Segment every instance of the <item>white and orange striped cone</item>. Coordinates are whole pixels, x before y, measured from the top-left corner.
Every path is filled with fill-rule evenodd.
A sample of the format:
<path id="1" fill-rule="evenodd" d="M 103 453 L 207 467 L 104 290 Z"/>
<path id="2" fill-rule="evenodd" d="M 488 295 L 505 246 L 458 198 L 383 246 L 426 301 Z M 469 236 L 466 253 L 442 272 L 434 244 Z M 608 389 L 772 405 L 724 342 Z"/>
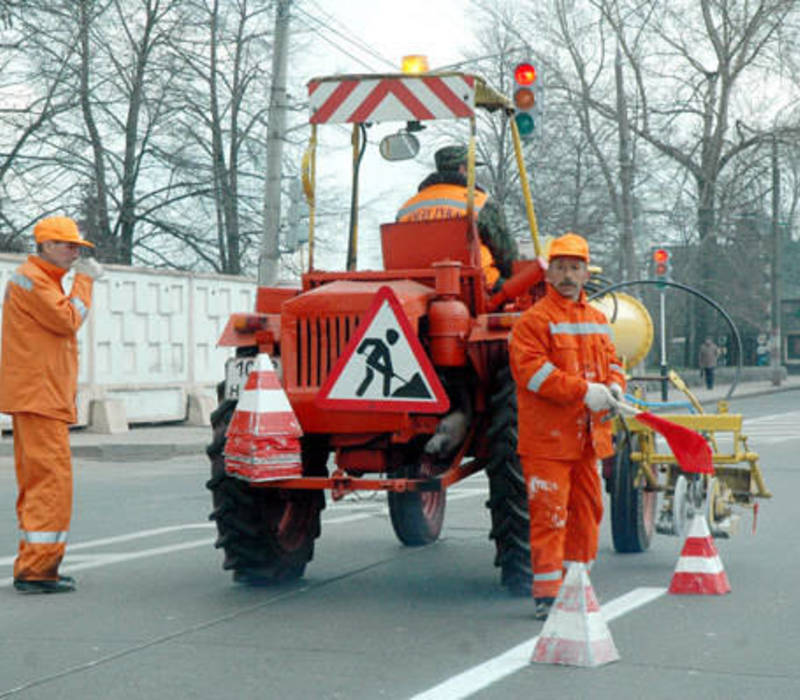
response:
<path id="1" fill-rule="evenodd" d="M 227 438 L 224 452 L 226 473 L 250 482 L 261 482 L 302 476 L 302 460 L 299 439 L 302 435 L 302 430 L 268 355 L 262 352 L 257 357 L 255 365 L 249 375 L 226 433 Z"/>
<path id="2" fill-rule="evenodd" d="M 704 514 L 696 513 L 693 518 L 670 584 L 668 592 L 674 594 L 699 594 L 716 595 L 728 593 L 731 589 L 728 579 L 708 528 Z"/>
<path id="3" fill-rule="evenodd" d="M 593 667 L 619 660 L 619 655 L 601 611 L 600 606 L 590 582 L 585 563 L 575 562 L 570 565 L 565 579 L 536 643 L 531 661 L 535 663 L 557 664 L 588 667 Z"/>

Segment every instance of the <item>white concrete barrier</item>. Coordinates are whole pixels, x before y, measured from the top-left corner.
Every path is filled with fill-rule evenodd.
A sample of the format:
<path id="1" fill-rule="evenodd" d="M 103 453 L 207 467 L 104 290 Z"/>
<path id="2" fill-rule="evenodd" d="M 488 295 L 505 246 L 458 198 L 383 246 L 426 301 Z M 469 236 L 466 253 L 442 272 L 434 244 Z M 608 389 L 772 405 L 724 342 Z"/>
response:
<path id="1" fill-rule="evenodd" d="M 216 343 L 230 313 L 253 310 L 257 285 L 254 279 L 230 276 L 155 270 L 107 264 L 106 275 L 95 284 L 92 310 L 78 335 L 80 357 L 78 405 L 79 425 L 89 425 L 91 401 L 109 401 L 108 406 L 99 406 L 92 411 L 105 417 L 95 428 L 119 426 L 119 422 L 138 423 L 179 421 L 208 422 L 209 407 L 215 403 L 215 386 L 224 376 L 224 361 L 232 354 L 230 348 L 217 348 Z M 10 276 L 26 256 L 0 253 L 0 289 L 4 290 Z M 0 428 L 10 429 L 10 417 L 0 414 Z M 64 282 L 64 291 L 69 292 L 72 279 L 69 275 Z M 124 407 L 124 419 L 119 417 L 120 406 Z"/>

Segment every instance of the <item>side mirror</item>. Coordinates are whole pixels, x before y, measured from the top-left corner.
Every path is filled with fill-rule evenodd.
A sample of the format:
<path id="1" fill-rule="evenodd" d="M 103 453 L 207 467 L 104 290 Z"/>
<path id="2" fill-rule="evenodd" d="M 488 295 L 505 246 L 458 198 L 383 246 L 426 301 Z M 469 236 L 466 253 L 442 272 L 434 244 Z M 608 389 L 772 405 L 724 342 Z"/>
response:
<path id="1" fill-rule="evenodd" d="M 412 134 L 405 131 L 401 131 L 386 136 L 380 141 L 379 150 L 382 157 L 389 161 L 398 161 L 412 159 L 417 155 L 420 149 L 420 144 L 418 139 Z"/>

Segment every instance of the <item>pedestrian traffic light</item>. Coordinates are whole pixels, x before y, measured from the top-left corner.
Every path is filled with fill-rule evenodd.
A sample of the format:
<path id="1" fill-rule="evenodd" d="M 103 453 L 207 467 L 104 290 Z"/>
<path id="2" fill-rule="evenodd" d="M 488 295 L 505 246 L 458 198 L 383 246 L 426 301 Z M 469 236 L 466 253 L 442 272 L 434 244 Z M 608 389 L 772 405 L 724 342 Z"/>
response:
<path id="1" fill-rule="evenodd" d="M 670 277 L 670 251 L 664 248 L 657 248 L 652 251 L 653 277 L 660 283 L 668 281 Z"/>
<path id="2" fill-rule="evenodd" d="M 513 73 L 514 90 L 513 95 L 513 103 L 515 111 L 514 117 L 520 137 L 524 139 L 529 139 L 541 131 L 541 77 L 531 63 L 525 62 L 515 66 Z"/>

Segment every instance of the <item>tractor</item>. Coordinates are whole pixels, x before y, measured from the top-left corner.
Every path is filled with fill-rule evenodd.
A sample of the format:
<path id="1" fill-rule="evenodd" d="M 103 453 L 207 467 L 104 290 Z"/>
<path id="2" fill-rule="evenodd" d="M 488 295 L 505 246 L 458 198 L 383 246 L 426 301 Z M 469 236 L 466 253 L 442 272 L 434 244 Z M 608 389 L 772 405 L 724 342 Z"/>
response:
<path id="1" fill-rule="evenodd" d="M 515 112 L 510 100 L 478 76 L 458 71 L 420 74 L 340 75 L 312 79 L 309 84 L 311 138 L 303 159 L 303 184 L 309 207 L 308 266 L 298 287 L 259 287 L 254 311 L 232 314 L 218 344 L 236 349 L 218 391 L 220 403 L 212 415 L 212 441 L 207 450 L 211 463 L 212 515 L 218 529 L 217 547 L 225 550 L 223 567 L 242 583 L 267 584 L 301 578 L 314 552 L 327 490 L 335 500 L 358 491 L 386 491 L 392 529 L 403 545 L 420 546 L 435 542 L 442 529 L 448 487 L 484 469 L 487 473 L 495 566 L 500 568 L 502 585 L 514 594 L 530 595 L 531 580 L 526 489 L 517 453 L 516 387 L 508 365 L 507 344 L 511 323 L 543 293 L 545 269 L 518 127 L 508 119 L 535 256 L 514 262 L 514 272 L 499 291 L 489 292 L 483 275 L 474 207 L 476 113 L 481 110 L 506 118 Z M 382 270 L 356 270 L 358 175 L 368 125 L 395 120 L 406 125 L 380 142 L 380 152 L 387 161 L 416 156 L 421 122 L 435 119 L 465 120 L 468 124 L 466 217 L 381 224 L 380 229 L 383 263 Z M 245 380 L 258 355 L 269 355 L 301 429 L 301 476 L 264 480 L 256 469 L 233 468 L 226 458 L 226 434 Z M 317 127 L 326 124 L 352 124 L 353 188 L 346 270 L 332 272 L 314 268 Z M 642 471 L 641 433 L 621 430 L 624 457 L 608 464 L 607 481 L 615 484 L 616 526 L 627 533 L 627 552 L 644 550 L 651 492 L 661 488 Z M 616 347 L 630 368 L 646 355 L 653 335 L 647 311 L 634 298 L 618 292 L 612 298 Z M 614 470 L 628 470 L 614 480 Z"/>

